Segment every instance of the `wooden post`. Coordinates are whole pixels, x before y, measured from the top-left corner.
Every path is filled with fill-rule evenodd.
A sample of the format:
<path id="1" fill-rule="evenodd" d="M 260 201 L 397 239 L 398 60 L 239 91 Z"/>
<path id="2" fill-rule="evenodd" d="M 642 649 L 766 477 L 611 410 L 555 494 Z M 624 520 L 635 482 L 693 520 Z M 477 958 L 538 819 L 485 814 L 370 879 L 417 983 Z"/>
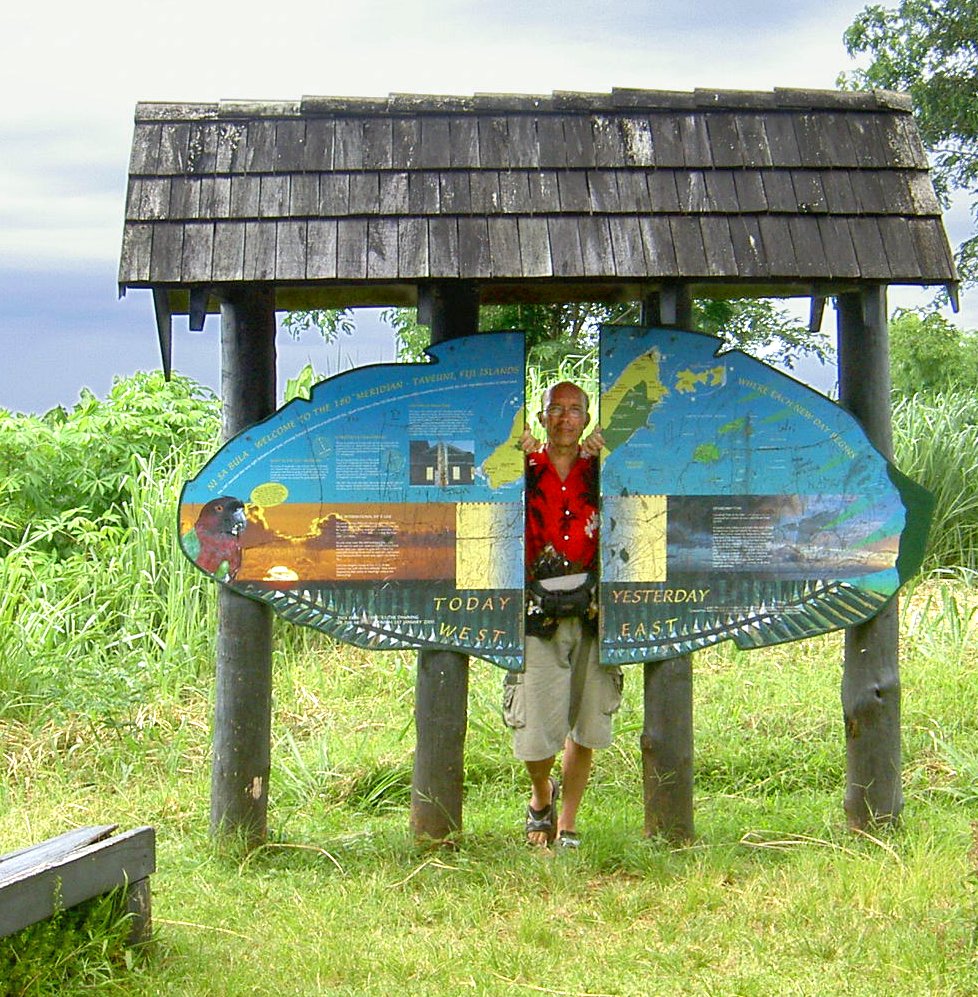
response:
<path id="1" fill-rule="evenodd" d="M 647 836 L 662 836 L 677 843 L 692 840 L 694 836 L 693 803 L 693 718 L 692 659 L 688 654 L 662 661 L 644 662 L 644 722 L 640 740 L 643 769 L 644 831 Z M 643 302 L 642 323 L 648 326 L 675 326 L 679 328 L 692 328 L 692 298 L 687 285 L 668 285 Z"/>
<path id="2" fill-rule="evenodd" d="M 468 656 L 456 652 L 423 650 L 418 653 L 415 704 L 416 749 L 414 759 L 411 805 L 411 827 L 416 839 L 443 840 L 461 831 L 464 765 L 464 745 L 467 726 Z M 478 290 L 468 283 L 452 283 L 423 288 L 421 304 L 430 323 L 432 344 L 478 331 Z"/>
<path id="3" fill-rule="evenodd" d="M 218 597 L 217 667 L 211 805 L 211 833 L 240 839 L 247 847 L 255 847 L 266 839 L 271 726 L 272 614 L 269 607 L 222 587 Z M 230 293 L 221 304 L 223 431 L 226 439 L 274 413 L 276 392 L 274 292 L 269 287 L 251 286 Z"/>
<path id="4" fill-rule="evenodd" d="M 878 615 L 866 623 L 846 629 L 842 695 L 847 757 L 847 780 L 844 807 L 851 828 L 896 821 L 903 808 L 897 601 L 895 597 Z M 889 459 L 892 455 L 892 440 L 886 288 L 880 285 L 837 297 L 840 403 L 859 420 L 872 443 Z"/>

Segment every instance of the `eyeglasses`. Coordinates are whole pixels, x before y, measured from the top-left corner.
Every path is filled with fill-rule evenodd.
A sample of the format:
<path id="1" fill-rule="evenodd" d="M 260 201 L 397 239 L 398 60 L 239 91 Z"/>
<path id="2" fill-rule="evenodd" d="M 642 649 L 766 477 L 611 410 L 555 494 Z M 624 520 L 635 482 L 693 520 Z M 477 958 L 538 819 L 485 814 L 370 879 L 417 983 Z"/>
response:
<path id="1" fill-rule="evenodd" d="M 545 415 L 549 418 L 559 418 L 565 414 L 574 419 L 579 419 L 583 420 L 587 414 L 586 410 L 582 406 L 576 405 L 567 406 L 557 405 L 549 405 L 545 411 Z"/>

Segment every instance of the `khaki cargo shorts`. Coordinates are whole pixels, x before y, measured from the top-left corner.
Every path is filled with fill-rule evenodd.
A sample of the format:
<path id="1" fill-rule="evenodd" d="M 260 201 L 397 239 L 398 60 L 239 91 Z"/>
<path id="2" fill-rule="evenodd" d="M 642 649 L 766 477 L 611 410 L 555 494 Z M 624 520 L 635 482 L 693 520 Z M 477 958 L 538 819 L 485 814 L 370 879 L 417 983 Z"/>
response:
<path id="1" fill-rule="evenodd" d="M 612 742 L 612 717 L 621 704 L 622 680 L 621 668 L 599 666 L 597 638 L 585 630 L 577 617 L 559 620 L 557 632 L 549 639 L 527 636 L 525 650 L 525 672 L 506 674 L 503 691 L 503 718 L 513 732 L 515 757 L 524 761 L 537 761 L 552 757 L 561 750 L 568 735 L 581 746 L 594 749 L 607 748 Z"/>

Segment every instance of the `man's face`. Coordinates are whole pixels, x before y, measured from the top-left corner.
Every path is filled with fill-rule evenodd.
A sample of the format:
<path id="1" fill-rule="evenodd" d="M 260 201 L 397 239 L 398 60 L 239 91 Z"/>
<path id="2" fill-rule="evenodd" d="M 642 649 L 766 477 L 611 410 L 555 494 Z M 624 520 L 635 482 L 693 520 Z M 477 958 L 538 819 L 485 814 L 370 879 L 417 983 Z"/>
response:
<path id="1" fill-rule="evenodd" d="M 574 446 L 579 442 L 588 420 L 587 409 L 587 399 L 582 390 L 573 384 L 561 383 L 553 389 L 546 400 L 546 408 L 539 414 L 540 421 L 546 430 L 548 441 L 554 446 Z"/>

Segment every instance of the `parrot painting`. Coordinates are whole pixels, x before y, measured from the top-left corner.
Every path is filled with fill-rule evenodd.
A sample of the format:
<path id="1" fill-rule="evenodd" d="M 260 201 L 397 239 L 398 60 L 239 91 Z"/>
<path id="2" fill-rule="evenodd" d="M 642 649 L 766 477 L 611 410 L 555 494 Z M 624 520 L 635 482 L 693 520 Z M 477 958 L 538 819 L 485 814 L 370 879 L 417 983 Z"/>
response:
<path id="1" fill-rule="evenodd" d="M 242 550 L 239 537 L 247 524 L 243 503 L 237 498 L 226 495 L 207 502 L 201 509 L 193 528 L 183 535 L 181 542 L 185 552 L 198 567 L 224 582 L 232 582 L 241 566 Z"/>

